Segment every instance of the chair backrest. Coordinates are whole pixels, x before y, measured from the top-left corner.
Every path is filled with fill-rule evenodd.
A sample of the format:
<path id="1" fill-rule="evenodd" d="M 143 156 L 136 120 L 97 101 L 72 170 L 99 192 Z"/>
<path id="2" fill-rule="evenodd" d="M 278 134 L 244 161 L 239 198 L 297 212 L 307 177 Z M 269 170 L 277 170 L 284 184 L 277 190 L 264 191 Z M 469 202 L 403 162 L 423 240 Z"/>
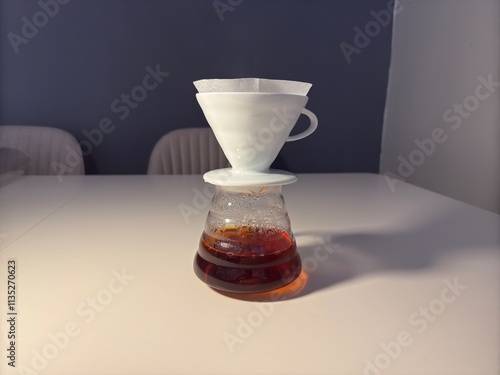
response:
<path id="1" fill-rule="evenodd" d="M 229 167 L 229 163 L 210 128 L 186 128 L 172 131 L 163 136 L 156 144 L 151 154 L 148 169 L 148 174 L 201 174 L 214 169 Z"/>
<path id="2" fill-rule="evenodd" d="M 81 148 L 78 142 L 72 135 L 65 131 L 60 129 L 48 127 L 34 126 L 6 125 L 0 127 L 0 147 L 18 150 L 25 154 L 29 157 L 30 161 L 23 173 L 30 175 L 80 175 L 85 174 L 85 171 Z"/>

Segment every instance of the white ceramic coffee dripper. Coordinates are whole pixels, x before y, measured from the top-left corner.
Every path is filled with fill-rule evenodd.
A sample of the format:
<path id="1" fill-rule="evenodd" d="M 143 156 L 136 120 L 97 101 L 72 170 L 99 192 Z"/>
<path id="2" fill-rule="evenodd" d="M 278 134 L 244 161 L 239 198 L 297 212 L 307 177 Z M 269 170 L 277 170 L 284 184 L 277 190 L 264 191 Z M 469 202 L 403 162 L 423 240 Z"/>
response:
<path id="1" fill-rule="evenodd" d="M 288 172 L 269 169 L 285 142 L 294 141 L 304 138 L 313 133 L 317 127 L 318 121 L 315 115 L 304 107 L 309 99 L 304 95 L 268 92 L 206 92 L 195 95 L 199 104 L 223 151 L 232 167 L 208 172 L 204 176 L 205 181 L 216 185 L 227 186 L 272 185 L 292 183 L 296 181 L 296 176 Z M 310 120 L 309 127 L 300 134 L 289 136 L 301 113 L 308 116 Z M 277 83 L 285 82 L 294 85 L 311 85 L 299 82 L 264 80 L 268 83 L 273 84 L 272 89 L 277 90 Z"/>

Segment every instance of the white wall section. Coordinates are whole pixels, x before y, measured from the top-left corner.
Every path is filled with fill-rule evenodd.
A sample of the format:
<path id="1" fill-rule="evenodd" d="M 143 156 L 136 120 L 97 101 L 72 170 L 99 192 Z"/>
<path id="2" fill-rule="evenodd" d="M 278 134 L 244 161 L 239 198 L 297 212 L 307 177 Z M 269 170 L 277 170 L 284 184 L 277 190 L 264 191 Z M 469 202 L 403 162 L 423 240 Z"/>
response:
<path id="1" fill-rule="evenodd" d="M 499 64 L 500 48 L 500 0 L 425 0 L 415 1 L 407 0 L 396 3 L 393 39 L 392 57 L 383 133 L 380 173 L 386 174 L 390 189 L 397 189 L 399 179 L 492 211 L 500 212 L 500 69 Z"/>

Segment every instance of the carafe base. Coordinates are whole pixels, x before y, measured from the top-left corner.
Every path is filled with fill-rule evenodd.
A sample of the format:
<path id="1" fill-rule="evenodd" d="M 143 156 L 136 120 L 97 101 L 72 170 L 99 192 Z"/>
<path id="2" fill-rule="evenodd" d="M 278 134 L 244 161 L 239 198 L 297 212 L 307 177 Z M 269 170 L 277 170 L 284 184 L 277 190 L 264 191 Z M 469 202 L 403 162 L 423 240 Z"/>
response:
<path id="1" fill-rule="evenodd" d="M 270 291 L 284 286 L 294 281 L 301 273 L 301 260 L 296 248 L 295 240 L 286 233 L 275 229 L 247 228 L 225 228 L 217 231 L 217 237 L 208 236 L 205 232 L 200 241 L 200 245 L 194 261 L 194 271 L 200 280 L 214 288 L 225 291 L 239 293 L 252 293 Z"/>

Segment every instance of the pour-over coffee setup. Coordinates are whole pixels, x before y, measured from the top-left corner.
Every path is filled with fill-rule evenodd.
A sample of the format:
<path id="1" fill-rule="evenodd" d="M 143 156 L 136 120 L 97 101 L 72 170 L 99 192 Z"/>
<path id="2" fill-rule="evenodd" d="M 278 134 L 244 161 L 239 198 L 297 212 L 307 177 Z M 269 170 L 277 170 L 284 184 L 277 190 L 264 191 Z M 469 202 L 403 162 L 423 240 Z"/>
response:
<path id="1" fill-rule="evenodd" d="M 232 167 L 207 172 L 203 177 L 206 182 L 215 185 L 215 192 L 194 261 L 194 273 L 204 282 L 213 288 L 229 292 L 250 293 L 269 291 L 289 284 L 301 274 L 301 263 L 282 192 L 282 186 L 296 182 L 297 178 L 293 173 L 269 168 L 285 143 L 302 139 L 313 133 L 318 125 L 317 117 L 304 107 L 308 100 L 307 94 L 312 84 L 300 82 L 251 78 L 247 79 L 208 79 L 194 82 L 198 92 L 196 98 L 223 151 Z M 309 127 L 300 134 L 289 136 L 301 113 L 310 119 Z"/>

